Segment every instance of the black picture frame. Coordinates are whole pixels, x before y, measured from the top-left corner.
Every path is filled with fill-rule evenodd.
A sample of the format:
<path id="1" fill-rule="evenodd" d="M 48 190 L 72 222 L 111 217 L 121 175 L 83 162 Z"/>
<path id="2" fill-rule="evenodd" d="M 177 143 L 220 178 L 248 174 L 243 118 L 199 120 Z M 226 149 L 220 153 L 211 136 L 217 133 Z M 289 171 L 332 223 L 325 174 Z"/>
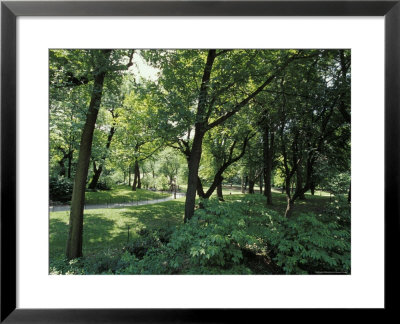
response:
<path id="1" fill-rule="evenodd" d="M 400 205 L 399 184 L 400 179 L 399 168 L 400 144 L 399 138 L 400 120 L 400 0 L 390 1 L 273 1 L 269 0 L 249 1 L 200 1 L 193 1 L 6 1 L 1 1 L 1 318 L 1 322 L 10 323 L 79 323 L 178 322 L 182 323 L 201 322 L 233 322 L 238 319 L 238 311 L 254 318 L 265 310 L 205 310 L 134 309 L 16 309 L 16 172 L 16 49 L 16 17 L 21 16 L 385 16 L 385 188 L 385 310 L 395 309 L 395 294 L 399 281 L 393 259 L 397 259 L 398 251 L 400 221 L 399 216 Z"/>

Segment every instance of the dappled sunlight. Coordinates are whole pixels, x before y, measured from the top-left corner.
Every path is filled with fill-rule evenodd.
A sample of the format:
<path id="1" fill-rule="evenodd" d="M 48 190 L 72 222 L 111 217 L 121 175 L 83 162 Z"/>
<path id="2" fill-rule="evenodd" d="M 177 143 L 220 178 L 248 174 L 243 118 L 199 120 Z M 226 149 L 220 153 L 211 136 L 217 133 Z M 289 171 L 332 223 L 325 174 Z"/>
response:
<path id="1" fill-rule="evenodd" d="M 349 269 L 351 184 L 351 49 L 318 49 L 49 49 L 49 225 L 50 263 L 62 273 L 144 274 L 177 273 L 229 274 L 268 273 L 311 273 L 323 269 Z M 140 78 L 143 63 L 152 70 L 151 77 Z M 331 239 L 327 233 L 333 233 L 342 240 Z M 343 255 L 339 266 L 334 254 Z M 318 263 L 322 260 L 326 263 L 321 269 Z M 77 263 L 74 271 L 69 261 Z M 314 234 L 312 242 L 307 239 Z"/>
<path id="2" fill-rule="evenodd" d="M 125 207 L 121 209 L 106 209 L 86 210 L 84 216 L 84 230 L 83 235 L 84 253 L 90 254 L 108 248 L 117 248 L 122 246 L 127 241 L 128 235 L 128 225 L 130 238 L 135 236 L 138 231 L 143 228 L 161 228 L 165 226 L 174 226 L 183 223 L 184 198 L 179 199 L 151 205 Z M 69 214 L 67 211 L 50 213 L 50 229 L 49 233 L 50 247 L 50 256 L 53 257 L 59 256 L 65 253 L 65 243 L 67 238 Z"/>

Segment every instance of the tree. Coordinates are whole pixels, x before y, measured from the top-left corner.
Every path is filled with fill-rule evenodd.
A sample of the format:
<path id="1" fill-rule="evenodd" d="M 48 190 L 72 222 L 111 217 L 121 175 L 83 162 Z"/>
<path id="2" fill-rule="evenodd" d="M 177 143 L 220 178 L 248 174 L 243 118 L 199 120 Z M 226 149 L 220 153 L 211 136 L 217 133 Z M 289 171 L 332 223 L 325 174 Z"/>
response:
<path id="1" fill-rule="evenodd" d="M 342 72 L 339 64 L 333 64 L 339 57 L 340 51 L 321 51 L 320 55 L 316 57 L 312 64 L 303 66 L 299 64 L 286 71 L 279 84 L 280 100 L 280 120 L 279 131 L 281 160 L 285 177 L 285 190 L 288 202 L 285 216 L 289 217 L 292 213 L 295 200 L 299 198 L 313 186 L 314 180 L 315 167 L 319 159 L 328 152 L 331 145 L 340 141 L 347 141 L 346 137 L 341 136 L 347 127 L 340 106 L 349 92 L 349 87 L 341 86 Z M 296 189 L 293 194 L 290 185 L 296 181 Z"/>
<path id="2" fill-rule="evenodd" d="M 301 51 L 244 50 L 219 50 L 211 49 L 207 51 L 149 51 L 144 54 L 147 60 L 162 71 L 157 83 L 161 95 L 158 104 L 164 106 L 164 115 L 169 117 L 180 116 L 176 125 L 172 124 L 170 118 L 164 126 L 174 133 L 182 150 L 188 158 L 188 181 L 185 206 L 185 221 L 193 217 L 198 178 L 198 173 L 202 152 L 202 145 L 205 134 L 239 112 L 244 107 L 248 104 L 284 70 L 295 59 L 302 58 Z"/>
<path id="3" fill-rule="evenodd" d="M 205 140 L 205 153 L 202 158 L 202 164 L 207 157 L 207 152 L 211 159 L 207 164 L 207 168 L 211 182 L 211 184 L 207 192 L 204 192 L 202 182 L 198 177 L 197 190 L 199 196 L 204 199 L 208 199 L 217 188 L 217 195 L 220 200 L 223 201 L 222 188 L 223 175 L 229 167 L 241 159 L 245 153 L 249 141 L 252 136 L 250 130 L 243 124 L 239 126 L 238 117 L 234 123 L 231 119 L 227 125 L 217 127 L 207 134 Z M 234 128 L 235 123 L 238 127 Z"/>
<path id="4" fill-rule="evenodd" d="M 80 143 L 78 159 L 75 176 L 72 196 L 68 238 L 67 242 L 66 255 L 68 259 L 72 259 L 82 256 L 83 215 L 85 196 L 85 190 L 91 153 L 93 134 L 102 99 L 104 82 L 106 75 L 110 72 L 120 71 L 127 68 L 131 62 L 126 65 L 119 64 L 120 57 L 121 53 L 117 52 L 112 55 L 113 50 L 94 50 L 86 51 L 88 60 L 91 64 L 93 80 L 90 103 L 86 115 L 86 120 L 82 132 Z"/>

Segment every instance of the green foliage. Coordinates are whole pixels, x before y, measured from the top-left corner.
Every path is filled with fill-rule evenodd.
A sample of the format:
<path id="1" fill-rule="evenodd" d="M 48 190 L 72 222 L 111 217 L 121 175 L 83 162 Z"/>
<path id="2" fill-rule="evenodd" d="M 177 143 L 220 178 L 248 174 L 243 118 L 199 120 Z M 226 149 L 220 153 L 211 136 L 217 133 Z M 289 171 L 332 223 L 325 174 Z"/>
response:
<path id="1" fill-rule="evenodd" d="M 67 274 L 74 273 L 92 274 L 96 273 L 125 274 L 249 274 L 258 272 L 251 265 L 250 255 L 258 255 L 272 263 L 270 273 L 300 274 L 326 272 L 350 272 L 350 223 L 349 208 L 339 200 L 332 201 L 321 214 L 309 213 L 301 213 L 290 219 L 285 219 L 276 212 L 265 208 L 265 198 L 260 195 L 248 195 L 241 199 L 222 203 L 215 199 L 206 200 L 202 202 L 204 208 L 198 209 L 190 221 L 177 227 L 165 226 L 161 228 L 141 229 L 133 239 L 122 248 L 101 252 L 72 263 L 60 260 L 51 262 L 51 272 Z"/>
<path id="2" fill-rule="evenodd" d="M 111 186 L 106 182 L 108 181 L 100 180 L 97 183 L 96 188 L 97 190 L 101 190 L 106 191 L 111 190 Z"/>
<path id="3" fill-rule="evenodd" d="M 71 200 L 73 187 L 73 183 L 70 179 L 62 177 L 51 177 L 49 180 L 49 197 L 51 201 L 63 202 L 67 202 Z"/>
<path id="4" fill-rule="evenodd" d="M 263 196 L 233 197 L 230 189 L 224 191 L 226 203 L 211 200 L 202 202 L 203 208 L 197 210 L 193 219 L 173 230 L 169 223 L 177 224 L 182 221 L 183 200 L 155 206 L 140 206 L 114 210 L 85 211 L 83 247 L 85 258 L 68 262 L 59 258 L 64 251 L 68 220 L 65 214 L 50 214 L 50 248 L 52 271 L 63 273 L 100 273 L 149 274 L 188 273 L 192 274 L 257 273 L 249 260 L 255 256 L 271 264 L 277 273 L 315 273 L 319 271 L 350 271 L 350 216 L 348 204 L 342 203 L 350 187 L 350 106 L 351 56 L 349 50 L 262 50 L 248 49 L 216 50 L 208 82 L 203 80 L 210 50 L 114 50 L 105 62 L 99 50 L 49 50 L 50 112 L 50 199 L 67 203 L 71 198 L 73 178 L 76 170 L 80 140 L 92 93 L 95 75 L 101 70 L 107 71 L 92 143 L 89 181 L 98 166 L 103 168 L 97 191 L 85 192 L 86 204 L 120 203 L 161 198 L 166 196 L 145 190 L 132 191 L 129 186 L 119 186 L 139 170 L 143 188 L 171 190 L 176 184 L 185 189 L 194 134 L 204 132 L 198 174 L 206 191 L 214 180 L 228 180 L 238 184 L 243 180 L 252 186 L 267 166 L 265 144 L 274 142 L 271 152 L 272 183 L 279 187 L 285 184 L 301 187 L 311 183 L 313 188 L 322 188 L 335 196 L 330 200 L 307 196 L 307 200 L 296 200 L 293 216 L 286 220 L 280 216 L 287 204 L 286 196 L 274 194 L 272 206 L 266 206 Z M 143 71 L 153 70 L 151 78 L 139 78 Z M 132 236 L 127 244 L 127 228 Z"/>
<path id="5" fill-rule="evenodd" d="M 266 232 L 266 240 L 268 241 L 270 250 L 275 262 L 288 274 L 298 274 L 332 272 L 350 273 L 350 229 L 347 221 L 342 219 L 337 213 L 318 214 L 310 213 L 306 214 L 302 213 L 296 217 L 289 219 L 285 219 L 281 217 L 276 218 L 271 224 Z M 347 212 L 342 212 L 342 217 L 349 218 Z"/>

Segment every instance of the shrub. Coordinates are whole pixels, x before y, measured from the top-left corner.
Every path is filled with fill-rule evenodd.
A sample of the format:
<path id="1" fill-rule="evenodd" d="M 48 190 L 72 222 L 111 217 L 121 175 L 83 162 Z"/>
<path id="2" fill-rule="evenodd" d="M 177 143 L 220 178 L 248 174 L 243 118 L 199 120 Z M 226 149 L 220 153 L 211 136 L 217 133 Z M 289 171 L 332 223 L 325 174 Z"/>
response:
<path id="1" fill-rule="evenodd" d="M 144 256 L 150 248 L 157 248 L 161 246 L 162 244 L 160 240 L 154 232 L 143 232 L 142 230 L 142 233 L 140 237 L 136 239 L 124 246 L 123 250 L 135 255 L 136 257 L 140 259 L 144 257 Z"/>
<path id="2" fill-rule="evenodd" d="M 101 180 L 103 181 L 98 181 L 97 186 L 96 184 L 96 189 L 99 190 L 101 190 L 106 191 L 111 190 L 111 186 L 106 182 L 108 181 Z"/>
<path id="3" fill-rule="evenodd" d="M 289 219 L 280 218 L 270 225 L 266 233 L 266 240 L 270 245 L 270 250 L 275 262 L 288 274 L 298 274 L 328 272 L 343 272 L 348 273 L 350 270 L 350 232 L 348 228 L 343 228 L 338 221 L 326 221 L 326 217 L 322 214 L 317 215 L 313 213 L 301 214 L 296 217 Z"/>
<path id="4" fill-rule="evenodd" d="M 70 201 L 72 197 L 73 184 L 72 180 L 67 178 L 61 177 L 51 177 L 49 181 L 49 197 L 51 201 L 66 202 Z"/>
<path id="5" fill-rule="evenodd" d="M 331 202 L 323 213 L 317 215 L 312 213 L 303 214 L 287 219 L 265 208 L 265 198 L 260 195 L 251 195 L 240 201 L 228 202 L 220 202 L 216 199 L 202 201 L 204 208 L 196 210 L 192 219 L 176 228 L 171 227 L 152 231 L 145 229 L 138 232 L 140 236 L 118 251 L 107 251 L 92 257 L 88 257 L 68 262 L 61 260 L 51 263 L 51 272 L 63 274 L 92 274 L 97 273 L 130 274 L 242 274 L 259 273 L 258 268 L 251 267 L 247 256 L 256 255 L 269 262 L 272 273 L 302 274 L 324 272 L 350 272 L 350 219 L 349 208 L 338 200 Z"/>

